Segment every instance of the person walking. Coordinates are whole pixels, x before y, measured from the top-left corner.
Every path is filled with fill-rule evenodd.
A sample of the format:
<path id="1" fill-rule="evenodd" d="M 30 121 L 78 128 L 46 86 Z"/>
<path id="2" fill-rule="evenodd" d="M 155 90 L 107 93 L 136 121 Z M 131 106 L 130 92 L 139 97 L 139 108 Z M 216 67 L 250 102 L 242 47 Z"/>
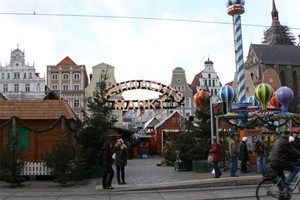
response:
<path id="1" fill-rule="evenodd" d="M 246 143 L 248 138 L 247 137 L 243 137 L 242 140 L 242 142 L 240 146 L 239 155 L 239 160 L 241 160 L 241 173 L 247 173 L 249 172 L 247 168 L 247 163 L 249 160 L 249 156 L 247 147 L 247 143 Z"/>
<path id="2" fill-rule="evenodd" d="M 102 180 L 102 185 L 103 189 L 114 189 L 111 185 L 113 177 L 114 177 L 114 171 L 112 167 L 113 160 L 112 157 L 112 146 L 110 142 L 106 142 L 103 147 L 102 151 L 103 157 L 102 163 L 104 171 L 104 174 Z"/>
<path id="3" fill-rule="evenodd" d="M 214 178 L 218 178 L 223 174 L 220 172 L 219 163 L 221 161 L 222 155 L 221 147 L 217 140 L 217 137 L 213 136 L 213 142 L 212 146 L 210 150 L 210 152 L 213 156 L 213 162 L 212 160 L 213 166 L 213 167 L 215 174 Z"/>
<path id="4" fill-rule="evenodd" d="M 114 152 L 116 153 L 116 157 L 115 162 L 117 173 L 117 181 L 119 185 L 122 184 L 126 184 L 125 179 L 125 166 L 127 165 L 128 151 L 126 146 L 124 143 L 123 139 L 118 139 L 117 143 L 116 143 Z M 120 176 L 121 174 L 121 178 L 120 180 Z M 122 178 L 122 183 L 121 181 Z"/>
<path id="5" fill-rule="evenodd" d="M 266 146 L 264 142 L 259 138 L 256 135 L 252 137 L 253 139 L 254 147 L 254 151 L 256 156 L 257 168 L 257 173 L 262 174 L 262 176 L 266 176 L 267 169 L 266 164 L 266 157 L 267 155 L 266 150 Z"/>
<path id="6" fill-rule="evenodd" d="M 237 177 L 238 175 L 236 174 L 238 165 L 238 143 L 236 141 L 235 135 L 233 134 L 231 134 L 229 144 L 229 151 L 231 159 L 231 177 Z"/>

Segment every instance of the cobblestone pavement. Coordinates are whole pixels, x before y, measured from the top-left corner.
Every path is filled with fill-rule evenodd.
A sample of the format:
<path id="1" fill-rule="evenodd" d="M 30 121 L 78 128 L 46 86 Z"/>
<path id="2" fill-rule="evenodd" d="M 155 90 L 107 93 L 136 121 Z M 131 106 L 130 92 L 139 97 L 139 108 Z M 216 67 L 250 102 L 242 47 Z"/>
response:
<path id="1" fill-rule="evenodd" d="M 223 172 L 222 178 L 216 179 L 212 177 L 215 175 L 209 172 L 205 173 L 199 173 L 192 171 L 180 171 L 174 170 L 174 167 L 170 166 L 156 166 L 163 160 L 159 155 L 154 158 L 141 159 L 141 158 L 128 160 L 128 164 L 125 168 L 126 179 L 127 185 L 118 185 L 116 178 L 116 171 L 113 180 L 112 185 L 115 189 L 115 191 L 122 190 L 128 191 L 133 190 L 171 189 L 180 188 L 208 187 L 219 186 L 228 186 L 252 184 L 256 183 L 262 178 L 256 172 L 241 174 L 240 177 L 229 177 L 229 171 Z M 95 193 L 106 191 L 102 189 L 102 178 L 96 178 L 92 179 L 88 179 L 82 182 L 73 184 L 72 182 L 66 187 L 60 187 L 59 184 L 52 181 L 26 181 L 23 183 L 24 187 L 14 188 L 10 188 L 8 183 L 0 181 L 0 196 L 6 191 L 10 193 L 19 192 L 29 192 L 33 191 L 54 192 L 60 193 L 61 192 L 70 192 Z M 113 166 L 113 167 L 115 171 L 115 166 Z"/>
<path id="2" fill-rule="evenodd" d="M 157 166 L 162 160 L 161 156 L 157 156 L 153 158 L 142 159 L 142 158 L 128 160 L 128 164 L 125 168 L 125 181 L 128 183 L 125 185 L 117 185 L 116 171 L 112 184 L 116 189 L 123 189 L 125 190 L 139 188 L 154 187 L 159 185 L 164 186 L 168 184 L 174 185 L 175 184 L 183 184 L 183 185 L 188 183 L 192 184 L 203 180 L 211 179 L 211 182 L 219 182 L 225 177 L 229 178 L 229 171 L 223 173 L 222 178 L 218 179 L 213 178 L 214 174 L 207 172 L 202 173 L 191 171 L 182 171 L 174 170 L 174 167 L 170 166 Z M 101 178 L 96 180 L 96 189 L 102 189 Z M 252 176 L 259 177 L 255 171 L 251 173 L 246 173 L 247 177 Z M 236 180 L 231 177 L 230 176 L 231 180 Z"/>

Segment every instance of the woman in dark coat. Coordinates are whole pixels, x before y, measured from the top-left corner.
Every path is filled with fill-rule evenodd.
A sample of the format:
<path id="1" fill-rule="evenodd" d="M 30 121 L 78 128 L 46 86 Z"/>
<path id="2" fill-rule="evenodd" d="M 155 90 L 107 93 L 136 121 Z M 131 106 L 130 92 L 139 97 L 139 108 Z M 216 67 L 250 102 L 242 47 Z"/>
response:
<path id="1" fill-rule="evenodd" d="M 114 189 L 111 185 L 113 177 L 114 177 L 114 171 L 112 167 L 113 160 L 112 157 L 112 146 L 110 142 L 106 142 L 103 147 L 102 151 L 103 155 L 103 165 L 104 173 L 103 177 L 102 182 L 103 189 Z"/>
<path id="2" fill-rule="evenodd" d="M 240 146 L 239 154 L 239 158 L 241 161 L 241 173 L 246 173 L 248 172 L 247 167 L 247 163 L 249 160 L 249 156 L 246 141 L 247 143 L 247 137 L 243 137 L 242 140 L 242 142 Z"/>
<path id="3" fill-rule="evenodd" d="M 115 162 L 117 173 L 117 178 L 118 184 L 126 184 L 125 179 L 125 167 L 127 164 L 128 152 L 127 148 L 122 139 L 119 139 L 116 144 L 115 147 L 114 151 L 116 154 Z M 121 182 L 120 178 L 120 174 L 121 174 L 122 182 Z"/>
<path id="4" fill-rule="evenodd" d="M 217 138 L 214 136 L 213 138 L 213 142 L 212 146 L 210 150 L 210 152 L 213 156 L 213 169 L 214 167 L 215 174 L 214 178 L 218 178 L 223 174 L 220 172 L 219 163 L 221 161 L 222 157 L 222 153 L 220 144 L 217 142 Z"/>

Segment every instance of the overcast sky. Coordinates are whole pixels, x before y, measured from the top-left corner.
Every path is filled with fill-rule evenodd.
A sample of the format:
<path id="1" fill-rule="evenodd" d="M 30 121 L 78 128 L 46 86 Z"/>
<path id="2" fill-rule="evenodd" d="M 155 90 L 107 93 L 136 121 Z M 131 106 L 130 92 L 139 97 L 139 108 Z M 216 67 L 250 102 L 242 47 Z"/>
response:
<path id="1" fill-rule="evenodd" d="M 89 75 L 92 71 L 92 67 L 103 62 L 115 66 L 115 75 L 117 82 L 135 79 L 153 80 L 169 85 L 171 81 L 172 70 L 179 66 L 185 70 L 188 83 L 191 83 L 195 75 L 204 69 L 204 63 L 209 57 L 214 63 L 214 67 L 223 85 L 232 80 L 235 72 L 234 50 L 232 17 L 227 14 L 226 0 L 89 0 L 73 1 L 67 0 L 0 0 L 0 62 L 3 67 L 10 61 L 10 52 L 16 48 L 18 43 L 20 49 L 25 51 L 26 64 L 35 64 L 36 70 L 42 77 L 46 75 L 46 66 L 57 64 L 68 55 L 77 64 L 85 64 Z M 263 33 L 271 24 L 271 18 L 272 0 L 246 0 L 245 7 L 245 12 L 242 16 L 242 24 L 244 59 L 245 61 L 250 43 L 261 44 Z M 298 44 L 300 31 L 300 0 L 275 0 L 281 24 L 289 26 Z M 163 19 L 173 19 L 171 20 L 154 20 L 148 18 Z"/>

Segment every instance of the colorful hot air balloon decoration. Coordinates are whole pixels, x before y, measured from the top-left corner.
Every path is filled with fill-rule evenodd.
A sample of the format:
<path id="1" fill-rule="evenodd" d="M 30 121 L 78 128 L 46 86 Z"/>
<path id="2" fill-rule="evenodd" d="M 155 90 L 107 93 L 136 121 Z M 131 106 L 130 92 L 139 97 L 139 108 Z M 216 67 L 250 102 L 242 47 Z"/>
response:
<path id="1" fill-rule="evenodd" d="M 294 96 L 294 95 L 293 91 L 288 87 L 284 86 L 282 87 L 280 87 L 276 92 L 276 98 L 282 106 L 282 110 L 283 112 L 287 112 L 288 111 L 288 107 L 292 100 Z"/>
<path id="2" fill-rule="evenodd" d="M 261 106 L 261 110 L 265 110 L 267 109 L 267 105 L 270 100 L 271 99 L 273 95 L 273 91 L 272 87 L 268 84 L 264 83 L 262 83 L 256 87 L 255 90 L 254 89 L 256 99 L 260 102 Z"/>
<path id="3" fill-rule="evenodd" d="M 203 101 L 200 100 L 203 98 L 209 98 L 210 96 L 208 92 L 201 90 L 197 92 L 194 96 L 194 102 L 196 106 L 197 104 L 198 108 L 203 109 Z"/>
<path id="4" fill-rule="evenodd" d="M 270 104 L 275 108 L 281 108 L 282 105 L 280 103 L 276 98 L 276 92 L 274 92 L 272 97 L 270 101 Z"/>
<path id="5" fill-rule="evenodd" d="M 226 102 L 226 108 L 227 112 L 231 111 L 231 106 L 236 97 L 236 93 L 234 89 L 230 86 L 228 85 L 224 85 L 226 86 L 221 87 L 218 93 L 218 97 L 221 101 Z"/>

